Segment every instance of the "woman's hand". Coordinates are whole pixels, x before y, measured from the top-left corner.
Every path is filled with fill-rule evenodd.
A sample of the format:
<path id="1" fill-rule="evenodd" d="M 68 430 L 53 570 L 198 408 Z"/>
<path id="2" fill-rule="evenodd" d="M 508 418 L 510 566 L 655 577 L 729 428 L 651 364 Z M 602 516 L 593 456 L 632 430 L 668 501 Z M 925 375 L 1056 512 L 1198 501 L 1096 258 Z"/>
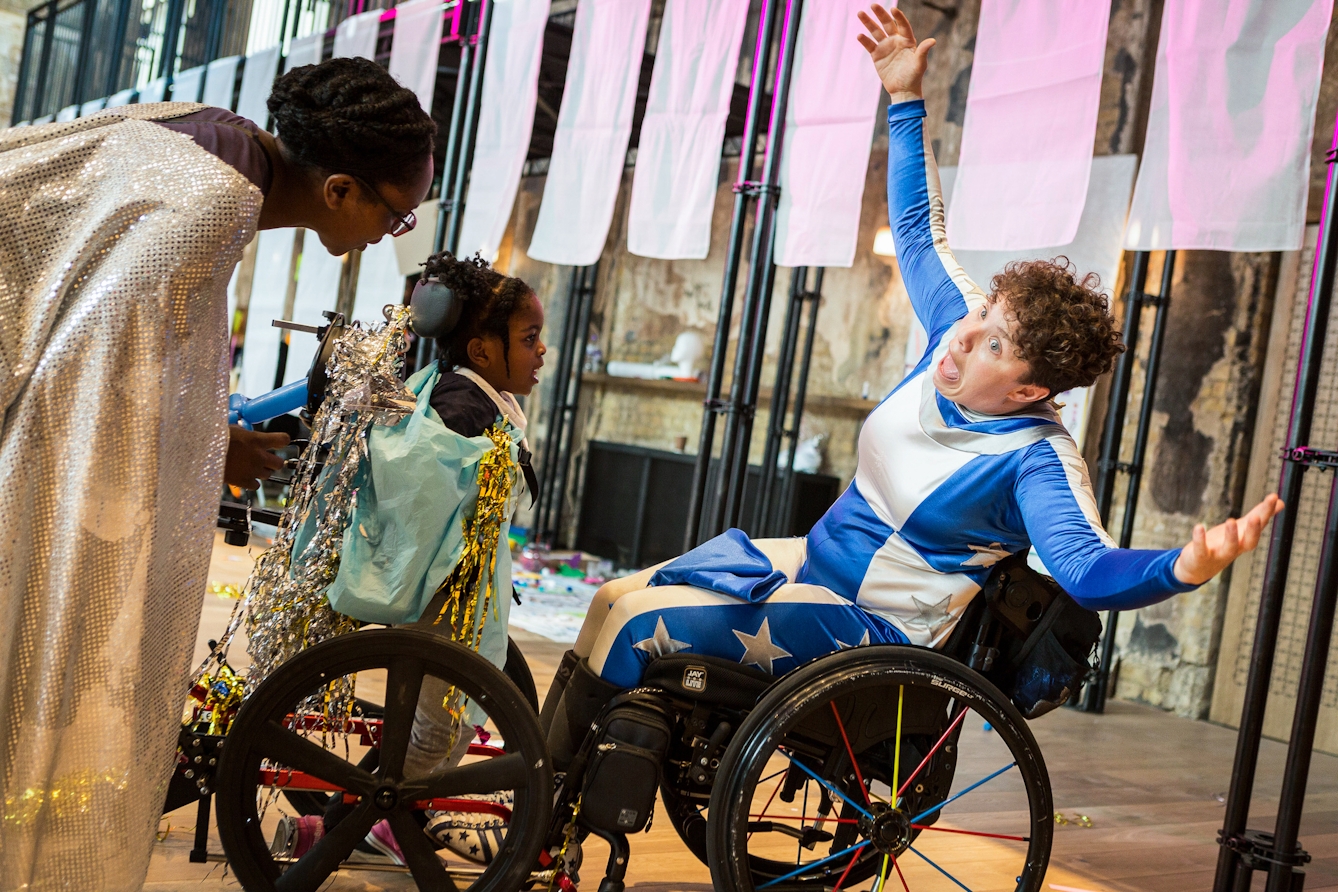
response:
<path id="1" fill-rule="evenodd" d="M 257 489 L 262 478 L 267 479 L 272 471 L 283 467 L 284 460 L 270 450 L 286 446 L 290 441 L 286 433 L 266 433 L 249 430 L 233 424 L 229 429 L 229 441 L 225 464 L 225 483 L 245 489 Z"/>
<path id="2" fill-rule="evenodd" d="M 1208 530 L 1202 523 L 1194 528 L 1192 539 L 1182 550 L 1173 568 L 1174 575 L 1183 583 L 1199 585 L 1207 581 L 1229 565 L 1240 555 L 1256 548 L 1263 528 L 1285 506 L 1276 494 L 1270 494 L 1243 517 L 1238 520 L 1233 518 Z"/>
<path id="3" fill-rule="evenodd" d="M 871 13 L 862 11 L 857 15 L 869 34 L 858 35 L 859 42 L 870 54 L 881 81 L 893 104 L 922 98 L 922 78 L 927 66 L 928 51 L 937 43 L 932 37 L 917 45 L 910 23 L 903 12 L 895 8 L 890 11 L 877 3 L 871 5 Z"/>

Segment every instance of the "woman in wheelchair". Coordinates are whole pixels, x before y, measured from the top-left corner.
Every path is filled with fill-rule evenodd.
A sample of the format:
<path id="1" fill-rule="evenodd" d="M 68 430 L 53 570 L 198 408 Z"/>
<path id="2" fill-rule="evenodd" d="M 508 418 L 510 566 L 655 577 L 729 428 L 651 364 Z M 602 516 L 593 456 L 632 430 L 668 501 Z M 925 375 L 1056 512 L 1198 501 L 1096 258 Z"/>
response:
<path id="1" fill-rule="evenodd" d="M 942 645 L 999 560 L 1030 547 L 1077 603 L 1092 610 L 1138 608 L 1196 588 L 1257 544 L 1262 526 L 1283 506 L 1272 494 L 1244 516 L 1207 529 L 1199 524 L 1183 549 L 1118 550 L 1100 524 L 1084 460 L 1058 417 L 1052 397 L 1093 383 L 1124 349 L 1095 275 L 1079 277 L 1066 259 L 1011 263 L 983 290 L 968 278 L 947 247 L 938 174 L 925 132 L 921 81 L 933 39 L 917 44 L 904 14 L 875 5 L 860 17 L 868 33 L 859 37 L 889 94 L 889 214 L 901 270 L 913 307 L 930 338 L 922 359 L 869 416 L 860 432 L 854 481 L 805 538 L 751 541 L 733 529 L 674 560 L 607 584 L 597 594 L 573 650 L 566 653 L 541 715 L 557 770 L 570 760 L 600 708 L 618 692 L 638 685 L 649 661 L 673 652 L 724 658 L 779 676 L 821 655 L 862 644 Z"/>

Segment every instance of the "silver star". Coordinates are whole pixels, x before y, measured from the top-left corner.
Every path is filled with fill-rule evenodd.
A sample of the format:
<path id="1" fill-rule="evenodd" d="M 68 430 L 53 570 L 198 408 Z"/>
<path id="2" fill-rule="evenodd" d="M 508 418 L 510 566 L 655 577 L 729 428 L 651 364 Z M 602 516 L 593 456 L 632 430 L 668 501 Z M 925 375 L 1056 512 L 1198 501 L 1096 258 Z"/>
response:
<path id="1" fill-rule="evenodd" d="M 1009 556 L 1010 552 L 1002 548 L 1001 542 L 994 542 L 987 546 L 968 545 L 975 554 L 971 558 L 962 563 L 962 566 L 970 566 L 991 567 L 1000 560 Z"/>
<path id="2" fill-rule="evenodd" d="M 654 657 L 666 656 L 691 647 L 690 643 L 676 640 L 671 638 L 662 617 L 657 617 L 657 624 L 653 637 L 637 642 L 634 647 L 650 654 Z"/>
<path id="3" fill-rule="evenodd" d="M 764 618 L 756 635 L 749 635 L 738 630 L 732 630 L 745 649 L 745 653 L 740 660 L 740 664 L 757 666 L 769 674 L 773 674 L 773 661 L 793 655 L 773 643 L 769 627 L 769 618 Z"/>
<path id="4" fill-rule="evenodd" d="M 866 629 L 860 641 L 853 645 L 843 642 L 839 639 L 834 639 L 837 645 L 839 650 L 850 649 L 856 647 L 866 646 L 870 644 L 870 632 Z"/>
<path id="5" fill-rule="evenodd" d="M 918 629 L 923 629 L 932 635 L 939 628 L 951 620 L 948 610 L 952 595 L 946 595 L 940 600 L 936 602 L 921 600 L 918 596 L 912 595 L 912 600 L 918 611 L 918 617 L 905 620 L 905 625 Z"/>

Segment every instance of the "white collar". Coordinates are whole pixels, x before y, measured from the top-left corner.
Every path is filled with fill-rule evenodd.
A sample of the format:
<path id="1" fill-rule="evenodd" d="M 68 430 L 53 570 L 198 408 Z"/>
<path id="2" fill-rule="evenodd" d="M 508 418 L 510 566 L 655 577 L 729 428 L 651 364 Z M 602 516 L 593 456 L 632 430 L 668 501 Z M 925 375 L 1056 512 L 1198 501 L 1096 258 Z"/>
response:
<path id="1" fill-rule="evenodd" d="M 495 404 L 503 416 L 523 437 L 527 423 L 524 413 L 514 395 L 509 392 L 498 391 L 474 371 L 463 366 L 456 366 L 452 372 L 467 378 L 479 387 Z"/>

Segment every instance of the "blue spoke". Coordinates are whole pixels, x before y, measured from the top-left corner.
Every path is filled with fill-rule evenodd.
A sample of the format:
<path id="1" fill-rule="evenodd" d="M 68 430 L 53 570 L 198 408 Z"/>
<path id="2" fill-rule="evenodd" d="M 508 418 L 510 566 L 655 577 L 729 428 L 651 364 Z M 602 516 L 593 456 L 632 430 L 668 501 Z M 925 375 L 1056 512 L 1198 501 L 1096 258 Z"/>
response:
<path id="1" fill-rule="evenodd" d="M 800 761 L 787 752 L 781 750 L 782 754 L 790 759 L 791 763 L 804 771 L 843 803 L 851 807 L 870 820 L 874 819 L 872 815 L 838 790 L 831 784 L 820 777 Z"/>
<path id="2" fill-rule="evenodd" d="M 972 892 L 969 888 L 933 861 L 918 851 L 914 846 L 909 846 L 910 850 L 937 870 L 961 888 L 967 892 Z"/>
<path id="3" fill-rule="evenodd" d="M 952 802 L 1007 771 L 1017 765 L 1015 761 L 971 785 L 939 805 L 933 807 L 912 818 L 910 823 L 915 824 L 921 822 L 924 818 L 941 810 Z"/>
<path id="4" fill-rule="evenodd" d="M 791 872 L 760 885 L 757 889 L 764 889 L 822 865 L 858 850 L 868 845 L 870 841 L 866 840 L 851 847 L 822 859 L 802 866 Z"/>

